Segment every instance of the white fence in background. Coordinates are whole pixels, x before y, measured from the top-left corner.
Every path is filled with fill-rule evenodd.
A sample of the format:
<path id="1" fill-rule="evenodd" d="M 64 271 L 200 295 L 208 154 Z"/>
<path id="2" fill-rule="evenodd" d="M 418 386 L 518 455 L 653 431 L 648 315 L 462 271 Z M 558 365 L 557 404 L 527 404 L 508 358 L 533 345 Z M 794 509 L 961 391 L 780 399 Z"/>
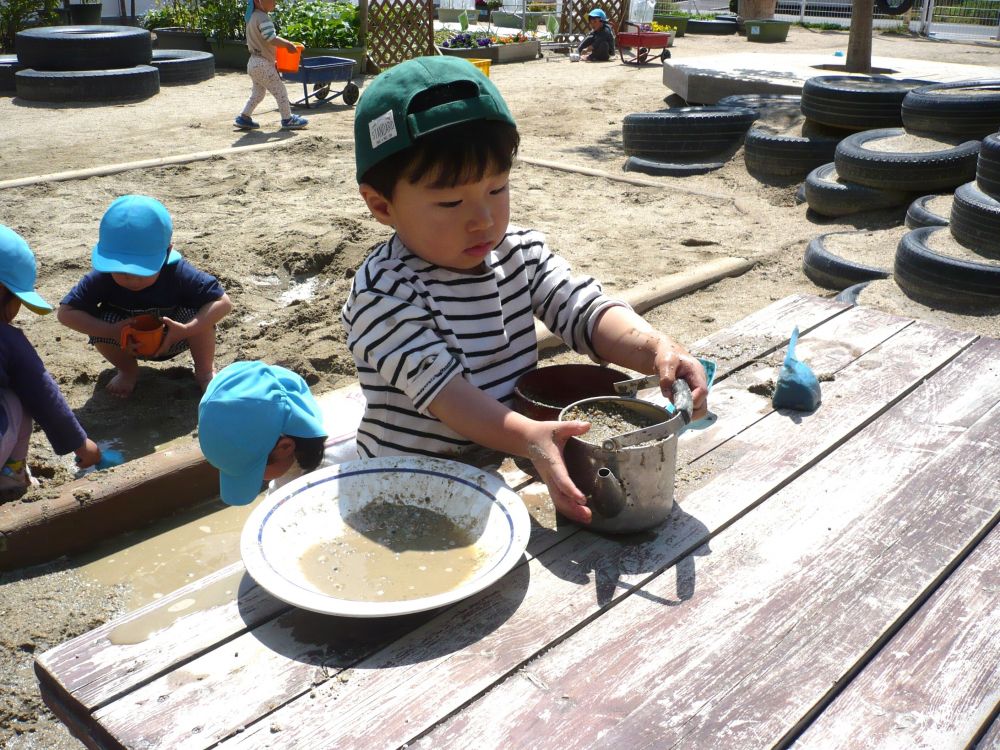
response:
<path id="1" fill-rule="evenodd" d="M 934 38 L 972 40 L 1000 40 L 1000 0 L 916 0 L 909 11 L 897 17 L 876 12 L 873 17 L 873 28 L 882 30 L 899 28 Z M 831 23 L 846 27 L 850 26 L 851 8 L 850 0 L 778 0 L 776 18 L 794 22 L 817 23 Z"/>

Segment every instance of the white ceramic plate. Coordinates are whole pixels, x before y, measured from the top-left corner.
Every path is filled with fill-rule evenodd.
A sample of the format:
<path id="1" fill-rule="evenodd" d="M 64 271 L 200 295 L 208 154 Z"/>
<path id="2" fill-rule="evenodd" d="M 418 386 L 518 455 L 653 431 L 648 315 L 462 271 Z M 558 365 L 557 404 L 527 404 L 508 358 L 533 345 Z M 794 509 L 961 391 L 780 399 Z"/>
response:
<path id="1" fill-rule="evenodd" d="M 241 537 L 241 556 L 248 572 L 267 592 L 292 605 L 317 612 L 348 617 L 380 617 L 400 615 L 437 608 L 463 599 L 493 584 L 515 565 L 527 545 L 531 520 L 520 498 L 497 476 L 468 465 L 441 459 L 418 457 L 387 457 L 348 462 L 312 472 L 286 485 L 260 503 L 248 518 Z M 299 558 L 313 545 L 334 540 L 345 530 L 344 519 L 370 502 L 390 494 L 395 502 L 418 504 L 445 515 L 461 527 L 472 530 L 483 560 L 471 577 L 452 590 L 432 596 L 402 601 L 355 601 L 337 598 L 317 589 L 303 574 Z"/>

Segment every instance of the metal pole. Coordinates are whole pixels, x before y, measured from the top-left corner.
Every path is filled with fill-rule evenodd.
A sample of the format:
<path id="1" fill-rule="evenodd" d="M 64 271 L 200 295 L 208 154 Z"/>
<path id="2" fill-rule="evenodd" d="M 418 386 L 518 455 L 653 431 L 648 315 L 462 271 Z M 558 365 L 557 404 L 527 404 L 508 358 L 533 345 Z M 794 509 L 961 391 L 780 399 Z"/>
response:
<path id="1" fill-rule="evenodd" d="M 929 36 L 935 1 L 936 0 L 927 0 L 922 10 L 921 25 L 920 34 L 924 36 Z"/>
<path id="2" fill-rule="evenodd" d="M 800 0 L 800 15 L 799 22 L 804 24 L 805 14 L 806 0 Z"/>

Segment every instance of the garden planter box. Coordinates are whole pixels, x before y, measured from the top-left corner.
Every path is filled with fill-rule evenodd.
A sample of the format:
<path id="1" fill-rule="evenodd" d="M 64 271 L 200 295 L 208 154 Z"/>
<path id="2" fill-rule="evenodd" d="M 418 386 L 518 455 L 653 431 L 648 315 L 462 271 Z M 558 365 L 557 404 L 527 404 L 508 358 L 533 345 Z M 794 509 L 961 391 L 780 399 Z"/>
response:
<path id="1" fill-rule="evenodd" d="M 101 3 L 89 3 L 85 4 L 69 4 L 69 23 L 72 25 L 100 25 L 102 16 L 103 7 Z"/>
<path id="2" fill-rule="evenodd" d="M 537 39 L 526 42 L 475 48 L 440 48 L 444 54 L 466 58 L 487 59 L 493 64 L 497 64 L 537 59 L 540 54 L 540 43 Z"/>
<path id="3" fill-rule="evenodd" d="M 165 27 L 152 30 L 156 38 L 153 46 L 158 49 L 175 49 L 212 52 L 209 41 L 204 32 L 196 29 L 189 29 L 177 27 Z"/>
<path id="4" fill-rule="evenodd" d="M 460 14 L 466 11 L 468 19 L 470 25 L 476 24 L 478 17 L 478 12 L 474 9 L 466 9 L 438 8 L 438 20 L 442 22 L 458 23 Z"/>
<path id="5" fill-rule="evenodd" d="M 225 40 L 221 42 L 214 40 L 210 40 L 210 50 L 215 58 L 216 68 L 245 69 L 250 56 L 249 51 L 244 41 Z"/>
<path id="6" fill-rule="evenodd" d="M 780 42 L 786 41 L 790 23 L 786 21 L 770 20 L 745 20 L 746 36 L 748 41 L 765 43 Z"/>
<path id="7" fill-rule="evenodd" d="M 656 23 L 674 27 L 676 30 L 676 36 L 681 37 L 685 36 L 688 20 L 688 16 L 678 16 L 666 14 L 655 14 L 653 19 Z"/>

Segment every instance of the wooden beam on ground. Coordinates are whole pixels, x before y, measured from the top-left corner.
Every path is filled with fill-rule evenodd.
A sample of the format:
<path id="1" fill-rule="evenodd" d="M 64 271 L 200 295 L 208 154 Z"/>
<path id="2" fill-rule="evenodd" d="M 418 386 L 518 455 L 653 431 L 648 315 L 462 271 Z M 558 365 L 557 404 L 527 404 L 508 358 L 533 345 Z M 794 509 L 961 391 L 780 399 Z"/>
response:
<path id="1" fill-rule="evenodd" d="M 710 261 L 688 270 L 661 277 L 642 283 L 615 296 L 631 305 L 636 312 L 640 314 L 659 305 L 714 283 L 724 278 L 742 275 L 757 264 L 753 261 L 736 257 L 725 257 Z M 563 340 L 549 331 L 542 322 L 536 319 L 535 325 L 538 350 L 549 348 L 563 344 Z"/>

